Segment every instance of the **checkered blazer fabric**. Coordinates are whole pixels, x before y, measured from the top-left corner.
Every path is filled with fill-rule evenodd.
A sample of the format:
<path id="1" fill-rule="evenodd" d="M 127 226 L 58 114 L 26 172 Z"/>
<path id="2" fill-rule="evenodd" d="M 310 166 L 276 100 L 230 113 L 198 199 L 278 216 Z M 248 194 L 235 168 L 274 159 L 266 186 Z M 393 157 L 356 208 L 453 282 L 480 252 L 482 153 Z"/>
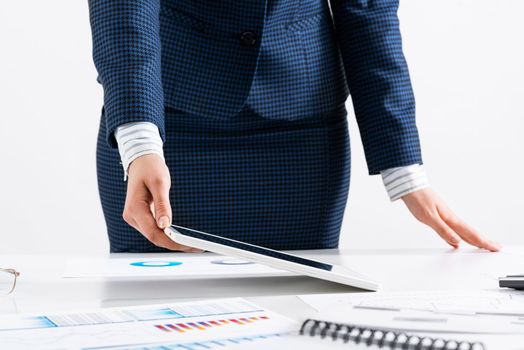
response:
<path id="1" fill-rule="evenodd" d="M 347 83 L 349 87 L 365 153 L 369 174 L 378 174 L 381 170 L 418 163 L 423 164 L 415 115 L 415 102 L 407 64 L 402 49 L 402 42 L 397 13 L 399 0 L 331 0 L 332 11 L 337 34 L 337 39 L 342 54 Z"/>
<path id="2" fill-rule="evenodd" d="M 165 141 L 164 108 L 169 107 L 193 114 L 196 118 L 205 117 L 224 121 L 237 114 L 247 103 L 254 112 L 265 118 L 279 120 L 298 120 L 333 110 L 351 94 L 364 147 L 369 174 L 378 174 L 380 170 L 422 162 L 415 116 L 415 105 L 408 69 L 403 53 L 397 13 L 399 0 L 261 0 L 249 1 L 227 0 L 89 0 L 90 16 L 93 38 L 93 56 L 103 89 L 107 128 L 106 141 L 115 148 L 114 130 L 118 125 L 135 121 L 149 121 L 159 126 L 161 138 Z M 253 43 L 247 45 L 240 39 L 247 31 L 256 36 Z"/>
<path id="3" fill-rule="evenodd" d="M 171 174 L 170 201 L 173 213 L 173 223 L 234 239 L 279 250 L 294 249 L 324 249 L 337 247 L 350 182 L 350 150 L 346 107 L 342 104 L 332 111 L 294 121 L 267 119 L 256 113 L 247 105 L 235 116 L 226 120 L 199 118 L 187 112 L 166 108 L 166 141 L 164 145 L 164 155 Z M 166 250 L 155 246 L 122 219 L 125 202 L 127 182 L 122 181 L 123 170 L 119 163 L 119 152 L 106 143 L 106 116 L 102 113 L 97 145 L 97 168 L 99 192 L 108 233 L 111 252 L 161 252 Z"/>
<path id="4" fill-rule="evenodd" d="M 350 178 L 350 151 L 344 102 L 351 95 L 364 147 L 369 174 L 378 174 L 381 170 L 422 162 L 415 116 L 415 103 L 407 65 L 404 57 L 397 13 L 399 0 L 88 0 L 93 39 L 93 57 L 104 92 L 104 102 L 97 145 L 97 167 L 99 190 L 112 251 L 160 251 L 122 220 L 126 189 L 114 134 L 116 127 L 129 122 L 144 121 L 156 124 L 164 144 L 164 154 L 172 176 L 171 202 L 173 207 L 173 223 L 276 249 L 332 248 L 337 246 Z"/>

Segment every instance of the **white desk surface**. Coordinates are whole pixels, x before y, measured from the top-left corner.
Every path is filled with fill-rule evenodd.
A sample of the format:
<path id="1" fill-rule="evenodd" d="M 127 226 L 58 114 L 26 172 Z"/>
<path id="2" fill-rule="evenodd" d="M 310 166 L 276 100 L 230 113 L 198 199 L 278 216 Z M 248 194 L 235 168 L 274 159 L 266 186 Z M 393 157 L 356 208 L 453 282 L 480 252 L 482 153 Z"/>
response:
<path id="1" fill-rule="evenodd" d="M 274 277 L 175 281 L 165 277 L 157 278 L 61 278 L 66 262 L 70 259 L 89 256 L 20 255 L 0 255 L 0 266 L 16 268 L 21 274 L 15 293 L 11 296 L 0 299 L 0 314 L 35 312 L 63 311 L 96 307 L 108 307 L 226 297 L 245 297 L 254 302 L 297 320 L 313 315 L 317 311 L 294 296 L 302 294 L 337 293 L 350 293 L 357 290 L 346 286 L 306 277 Z M 440 249 L 321 250 L 292 252 L 300 255 L 346 266 L 375 278 L 383 283 L 384 290 L 401 291 L 466 289 L 483 290 L 499 290 L 497 277 L 509 274 L 524 274 L 524 247 L 506 247 L 500 253 L 490 253 L 465 247 L 458 250 Z M 513 336 L 503 336 L 497 349 L 516 349 L 518 344 L 524 345 L 524 335 L 517 342 Z M 182 253 L 146 254 L 147 257 L 175 257 Z M 110 257 L 143 257 L 144 254 L 117 254 Z"/>

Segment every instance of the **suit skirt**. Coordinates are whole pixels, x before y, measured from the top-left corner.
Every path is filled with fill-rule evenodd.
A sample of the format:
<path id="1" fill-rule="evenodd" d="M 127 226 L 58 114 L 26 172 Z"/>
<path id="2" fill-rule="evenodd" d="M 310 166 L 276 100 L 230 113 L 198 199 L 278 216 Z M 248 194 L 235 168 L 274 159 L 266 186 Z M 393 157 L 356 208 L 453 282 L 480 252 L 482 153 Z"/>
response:
<path id="1" fill-rule="evenodd" d="M 261 117 L 246 104 L 239 113 L 227 120 L 206 118 L 169 108 L 165 110 L 166 139 L 164 145 L 164 155 L 171 174 L 170 200 L 175 224 L 278 250 L 337 248 L 347 198 L 350 178 L 350 148 L 346 109 L 344 103 L 329 112 L 294 120 L 274 120 Z M 111 148 L 106 142 L 105 116 L 102 112 L 97 144 L 96 161 L 99 194 L 107 228 L 111 252 L 159 252 L 167 250 L 153 245 L 122 219 L 127 187 L 117 148 Z"/>

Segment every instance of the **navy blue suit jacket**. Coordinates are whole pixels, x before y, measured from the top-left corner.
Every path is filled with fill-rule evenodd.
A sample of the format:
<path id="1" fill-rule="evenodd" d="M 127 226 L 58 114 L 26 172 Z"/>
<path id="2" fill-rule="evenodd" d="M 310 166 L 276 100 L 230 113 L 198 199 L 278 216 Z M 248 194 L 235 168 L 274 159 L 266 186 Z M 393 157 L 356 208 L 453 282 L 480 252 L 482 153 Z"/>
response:
<path id="1" fill-rule="evenodd" d="M 106 140 L 111 147 L 117 148 L 113 133 L 118 125 L 134 121 L 147 121 L 156 124 L 165 140 L 164 110 L 166 106 L 215 119 L 226 119 L 238 112 L 247 100 L 257 113 L 267 118 L 293 120 L 304 118 L 316 113 L 331 110 L 351 94 L 370 174 L 377 174 L 382 169 L 422 162 L 415 119 L 415 103 L 406 62 L 403 53 L 397 13 L 399 0 L 89 0 L 93 39 L 94 59 L 104 91 L 104 103 L 106 122 Z"/>

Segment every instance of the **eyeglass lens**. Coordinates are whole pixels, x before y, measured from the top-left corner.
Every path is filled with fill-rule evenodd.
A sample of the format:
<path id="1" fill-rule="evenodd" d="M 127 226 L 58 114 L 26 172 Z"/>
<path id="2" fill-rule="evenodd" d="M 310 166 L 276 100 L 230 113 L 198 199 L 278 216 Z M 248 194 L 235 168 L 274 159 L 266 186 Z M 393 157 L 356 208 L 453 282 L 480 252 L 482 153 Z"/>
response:
<path id="1" fill-rule="evenodd" d="M 15 274 L 8 271 L 0 270 L 0 295 L 6 295 L 11 293 L 14 287 L 16 278 Z"/>

